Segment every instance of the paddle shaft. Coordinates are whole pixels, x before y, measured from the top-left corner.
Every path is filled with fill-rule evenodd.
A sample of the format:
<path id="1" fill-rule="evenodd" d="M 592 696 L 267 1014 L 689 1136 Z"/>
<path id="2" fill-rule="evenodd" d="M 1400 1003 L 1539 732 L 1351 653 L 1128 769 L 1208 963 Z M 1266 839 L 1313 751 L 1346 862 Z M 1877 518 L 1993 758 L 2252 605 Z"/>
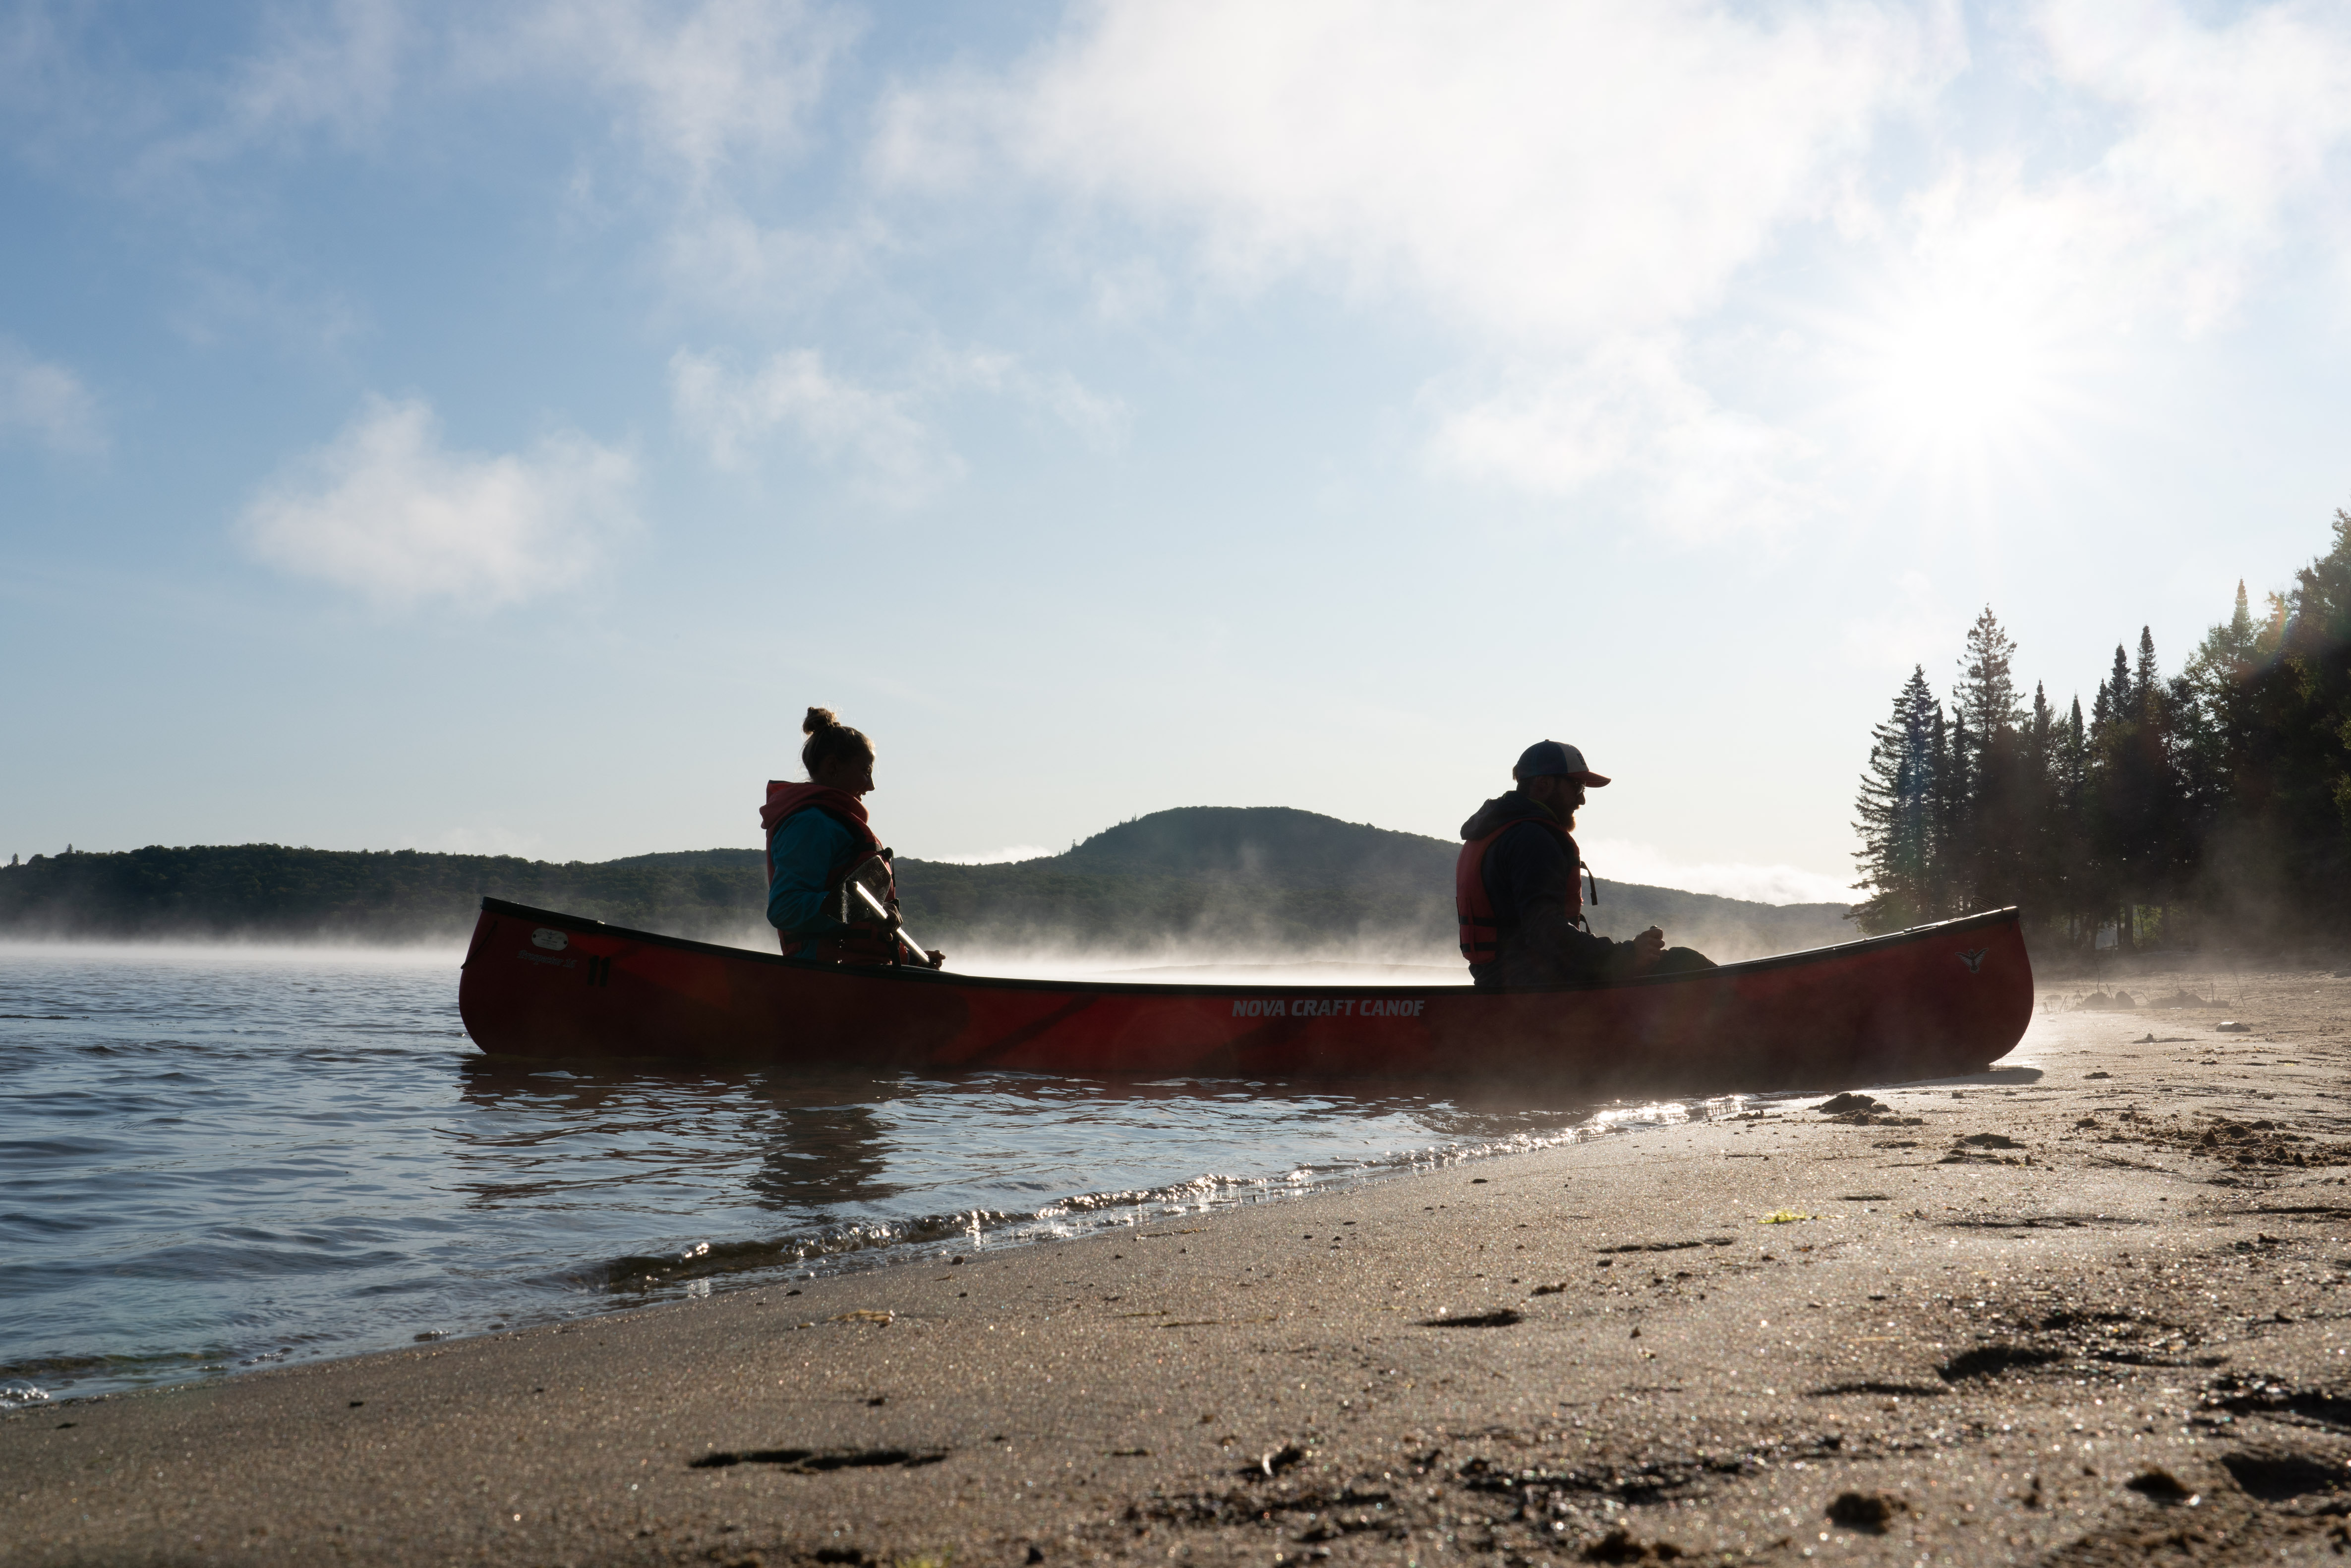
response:
<path id="1" fill-rule="evenodd" d="M 901 923 L 895 922 L 888 910 L 862 883 L 852 883 L 855 892 L 881 920 L 918 956 L 925 956 L 927 951 L 913 939 Z"/>

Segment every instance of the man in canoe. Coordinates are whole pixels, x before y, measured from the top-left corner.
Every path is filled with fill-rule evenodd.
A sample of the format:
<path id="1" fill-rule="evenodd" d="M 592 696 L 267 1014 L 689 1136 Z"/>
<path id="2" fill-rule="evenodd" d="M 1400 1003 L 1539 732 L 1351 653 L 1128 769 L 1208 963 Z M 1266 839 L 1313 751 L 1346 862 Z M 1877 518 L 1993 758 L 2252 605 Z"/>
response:
<path id="1" fill-rule="evenodd" d="M 916 950 L 898 935 L 892 855 L 869 827 L 862 798 L 873 789 L 874 747 L 862 732 L 841 724 L 831 709 L 810 706 L 804 723 L 803 766 L 809 776 L 807 784 L 770 780 L 760 816 L 767 843 L 769 923 L 777 928 L 783 955 L 853 965 L 912 963 L 937 968 L 944 963 L 943 952 Z"/>
<path id="2" fill-rule="evenodd" d="M 1611 780 L 1590 770 L 1577 747 L 1547 739 L 1526 749 L 1513 769 L 1514 789 L 1487 801 L 1460 829 L 1465 843 L 1457 862 L 1457 909 L 1461 949 L 1478 989 L 1598 986 L 1643 975 L 1715 967 L 1711 961 L 1688 948 L 1667 948 L 1661 929 L 1652 926 L 1629 942 L 1612 942 L 1592 934 L 1583 912 L 1580 851 L 1570 833 L 1588 787 L 1605 787 Z"/>

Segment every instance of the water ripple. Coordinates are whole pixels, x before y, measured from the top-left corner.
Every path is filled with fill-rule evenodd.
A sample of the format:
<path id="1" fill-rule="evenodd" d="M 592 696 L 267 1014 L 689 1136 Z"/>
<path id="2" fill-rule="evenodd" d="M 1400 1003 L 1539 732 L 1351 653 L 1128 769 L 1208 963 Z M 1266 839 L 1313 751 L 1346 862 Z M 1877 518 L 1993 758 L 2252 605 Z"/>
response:
<path id="1" fill-rule="evenodd" d="M 455 1012 L 456 955 L 0 948 L 0 1237 L 17 1266 L 0 1274 L 0 1408 L 515 1325 L 831 1270 L 1156 1224 L 1175 1218 L 1740 1109 L 1736 1102 L 1593 1108 L 1520 1096 L 1472 1099 L 1363 1086 L 1179 1079 L 1137 1083 L 998 1072 L 946 1080 L 903 1074 L 542 1069 L 482 1058 L 465 1038 Z"/>

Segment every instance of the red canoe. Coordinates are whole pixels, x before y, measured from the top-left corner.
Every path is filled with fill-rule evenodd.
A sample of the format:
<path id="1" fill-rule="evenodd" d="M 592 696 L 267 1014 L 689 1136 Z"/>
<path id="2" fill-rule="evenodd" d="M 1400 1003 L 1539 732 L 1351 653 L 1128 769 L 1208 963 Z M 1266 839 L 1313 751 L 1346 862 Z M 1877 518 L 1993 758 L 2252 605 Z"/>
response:
<path id="1" fill-rule="evenodd" d="M 2013 908 L 1839 946 L 1597 988 L 1484 994 L 1461 986 L 1176 985 L 1006 979 L 896 967 L 847 967 L 658 936 L 485 897 L 461 978 L 460 1009 L 469 1035 L 484 1051 L 538 1057 L 613 1057 L 952 1071 L 986 1069 L 1084 1075 L 1532 1081 L 1594 1096 L 1672 1089 L 1720 1092 L 1896 1082 L 1980 1071 L 2011 1049 L 2030 1022 L 2034 986 Z"/>

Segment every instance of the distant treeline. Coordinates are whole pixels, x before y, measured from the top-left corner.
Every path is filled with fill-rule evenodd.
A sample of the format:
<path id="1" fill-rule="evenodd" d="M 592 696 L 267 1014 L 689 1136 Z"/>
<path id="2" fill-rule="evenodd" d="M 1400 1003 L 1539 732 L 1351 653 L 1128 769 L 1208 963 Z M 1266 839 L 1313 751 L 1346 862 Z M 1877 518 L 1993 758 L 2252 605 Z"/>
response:
<path id="1" fill-rule="evenodd" d="M 1856 806 L 1864 901 L 1854 915 L 1865 930 L 1882 932 L 1978 908 L 2020 904 L 2039 938 L 2079 946 L 2186 946 L 2218 929 L 2248 937 L 2297 931 L 2339 936 L 2351 921 L 2351 514 L 2336 511 L 2333 546 L 2254 614 L 2240 582 L 2231 618 L 2213 627 L 2177 674 L 2163 674 L 2150 632 L 2142 628 L 2135 655 L 2120 645 L 2085 716 L 2078 695 L 2059 713 L 2038 683 L 2028 705 L 2011 672 L 2015 647 L 1988 607 L 1970 629 L 1947 710 L 1917 668 L 1877 727 Z"/>
<path id="2" fill-rule="evenodd" d="M 900 858 L 897 865 L 905 919 L 921 939 L 951 949 L 1252 953 L 1275 957 L 1352 948 L 1434 963 L 1452 957 L 1451 866 L 1458 845 L 1285 809 L 1191 808 L 1156 813 L 1100 832 L 1063 854 L 1014 864 L 965 865 Z M 483 894 L 673 935 L 765 946 L 764 873 L 758 849 L 719 849 L 565 864 L 414 852 L 356 852 L 249 844 L 43 856 L 0 871 L 0 936 L 110 939 L 455 940 L 469 930 Z M 1684 942 L 1736 956 L 1821 945 L 1847 936 L 1843 905 L 1769 906 L 1669 890 L 1603 883 L 1595 926 L 1625 936 L 1654 922 Z"/>
<path id="3" fill-rule="evenodd" d="M 336 852 L 265 844 L 169 848 L 159 845 L 114 854 L 69 852 L 0 870 L 0 933 L 58 937 L 413 941 L 451 937 L 469 928 L 482 894 L 569 909 L 622 925 L 658 922 L 681 932 L 738 923 L 745 900 L 742 861 L 748 859 L 757 876 L 756 853 L 734 852 L 556 864 L 514 858 L 414 852 Z"/>

